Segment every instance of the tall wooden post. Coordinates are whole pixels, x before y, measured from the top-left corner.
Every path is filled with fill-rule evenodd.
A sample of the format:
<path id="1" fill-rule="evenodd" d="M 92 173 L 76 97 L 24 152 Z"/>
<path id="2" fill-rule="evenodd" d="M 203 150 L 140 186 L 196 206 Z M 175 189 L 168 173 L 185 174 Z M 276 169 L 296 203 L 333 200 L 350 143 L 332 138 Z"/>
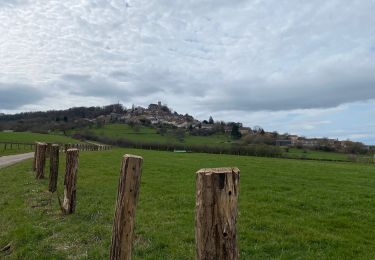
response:
<path id="1" fill-rule="evenodd" d="M 196 209 L 195 228 L 196 250 L 196 260 L 233 260 L 238 259 L 239 255 L 236 232 L 237 212 L 237 206 L 239 187 L 238 188 L 240 172 L 238 168 L 217 168 L 213 169 L 201 169 L 196 174 Z"/>
<path id="2" fill-rule="evenodd" d="M 112 233 L 112 237 L 110 253 L 110 260 L 130 260 L 132 253 L 132 247 L 136 208 L 138 199 L 141 175 L 143 161 L 142 157 L 127 154 L 123 156 L 121 166 L 115 213 Z"/>
<path id="3" fill-rule="evenodd" d="M 59 145 L 55 144 L 53 144 L 50 149 L 50 166 L 49 185 L 49 191 L 52 192 L 52 193 L 56 191 L 57 187 L 58 172 L 59 164 Z"/>
<path id="4" fill-rule="evenodd" d="M 80 150 L 72 148 L 74 149 L 68 149 L 66 153 L 66 170 L 64 182 L 64 198 L 62 206 L 63 213 L 68 214 L 74 213 L 76 204 L 76 185 L 78 168 L 79 158 L 79 151 Z"/>
<path id="5" fill-rule="evenodd" d="M 37 146 L 36 150 L 37 148 L 36 156 L 37 154 L 36 163 L 36 178 L 39 179 L 43 179 L 44 177 L 44 173 L 46 158 L 46 154 L 47 144 L 45 143 L 37 143 L 36 146 Z"/>

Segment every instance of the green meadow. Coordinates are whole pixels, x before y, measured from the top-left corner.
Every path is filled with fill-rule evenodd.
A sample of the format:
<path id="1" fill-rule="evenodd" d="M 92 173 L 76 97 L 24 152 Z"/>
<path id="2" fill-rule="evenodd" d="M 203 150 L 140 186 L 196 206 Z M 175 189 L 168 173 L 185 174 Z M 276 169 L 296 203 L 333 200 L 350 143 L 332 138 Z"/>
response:
<path id="1" fill-rule="evenodd" d="M 241 259 L 375 259 L 375 169 L 373 165 L 353 163 L 309 161 L 224 155 L 185 153 L 187 154 L 131 149 L 115 149 L 110 151 L 92 152 L 81 152 L 77 184 L 77 205 L 75 215 L 63 216 L 60 212 L 56 194 L 49 194 L 47 188 L 48 180 L 34 180 L 30 160 L 0 170 L 0 249 L 11 242 L 11 250 L 0 253 L 0 258 L 11 259 L 108 259 L 121 156 L 128 153 L 144 156 L 139 203 L 137 209 L 133 258 L 138 259 L 194 259 L 195 249 L 194 236 L 195 172 L 201 168 L 212 167 L 237 166 L 241 170 L 239 199 L 238 238 Z M 63 196 L 64 155 L 61 155 L 58 195 Z"/>
<path id="2" fill-rule="evenodd" d="M 79 141 L 75 139 L 61 135 L 57 134 L 43 134 L 27 132 L 0 132 L 0 156 L 15 154 L 22 153 L 31 152 L 32 150 L 30 146 L 21 144 L 19 145 L 12 145 L 12 147 L 8 144 L 6 147 L 2 142 L 26 143 L 34 143 L 39 141 L 42 142 L 65 143 L 79 143 Z"/>

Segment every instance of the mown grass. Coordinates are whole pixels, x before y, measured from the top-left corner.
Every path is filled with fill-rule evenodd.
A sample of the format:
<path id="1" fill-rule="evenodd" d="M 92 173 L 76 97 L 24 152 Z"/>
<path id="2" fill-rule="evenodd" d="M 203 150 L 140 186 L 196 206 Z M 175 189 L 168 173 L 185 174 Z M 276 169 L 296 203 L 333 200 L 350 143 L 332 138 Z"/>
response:
<path id="1" fill-rule="evenodd" d="M 17 145 L 13 144 L 11 147 L 8 143 L 5 150 L 5 145 L 1 143 L 2 142 L 26 143 L 33 143 L 39 141 L 47 142 L 62 143 L 79 143 L 79 141 L 75 139 L 66 136 L 54 134 L 43 134 L 27 132 L 0 132 L 0 151 L 0 156 L 15 154 L 29 152 L 33 150 L 29 146 L 21 144 Z"/>
<path id="2" fill-rule="evenodd" d="M 204 154 L 185 154 L 129 149 L 116 149 L 111 151 L 81 153 L 77 187 L 77 206 L 75 214 L 65 217 L 60 214 L 56 197 L 47 193 L 47 180 L 36 181 L 31 171 L 31 161 L 0 170 L 0 247 L 12 242 L 12 249 L 8 257 L 12 259 L 69 258 L 108 259 L 114 209 L 121 156 L 125 153 L 141 155 L 144 159 L 140 196 L 136 217 L 134 259 L 194 259 L 195 170 L 205 167 L 237 166 L 241 169 L 238 227 L 238 235 L 241 259 L 375 259 L 375 178 L 373 165 L 338 163 Z M 64 160 L 62 156 L 59 179 L 59 192 L 61 197 Z"/>

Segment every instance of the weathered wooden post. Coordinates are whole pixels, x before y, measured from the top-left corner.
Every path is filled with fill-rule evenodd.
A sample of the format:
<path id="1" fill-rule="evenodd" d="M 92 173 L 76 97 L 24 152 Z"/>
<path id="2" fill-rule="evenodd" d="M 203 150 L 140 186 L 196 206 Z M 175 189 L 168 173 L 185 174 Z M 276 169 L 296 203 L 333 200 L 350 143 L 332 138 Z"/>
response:
<path id="1" fill-rule="evenodd" d="M 125 154 L 123 157 L 121 165 L 115 213 L 112 234 L 112 238 L 110 252 L 110 259 L 113 260 L 125 260 L 130 260 L 132 253 L 132 246 L 134 230 L 135 215 L 139 192 L 140 182 L 143 162 L 143 158 L 138 156 Z"/>
<path id="2" fill-rule="evenodd" d="M 37 148 L 37 143 L 35 143 L 34 148 L 34 154 L 33 165 L 32 169 L 35 173 L 36 169 L 37 154 L 38 149 Z"/>
<path id="3" fill-rule="evenodd" d="M 36 161 L 36 178 L 39 179 L 43 179 L 44 177 L 44 173 L 46 158 L 46 154 L 47 144 L 45 143 L 37 143 L 36 145 L 37 149 L 36 156 L 37 156 Z"/>
<path id="4" fill-rule="evenodd" d="M 74 213 L 76 204 L 76 184 L 78 168 L 79 158 L 79 151 L 80 150 L 72 148 L 74 149 L 68 149 L 66 153 L 66 170 L 64 182 L 64 198 L 62 206 L 63 213 L 65 214 L 69 214 Z"/>
<path id="5" fill-rule="evenodd" d="M 239 255 L 236 232 L 237 212 L 237 205 L 239 189 L 239 178 L 240 172 L 238 168 L 215 168 L 213 169 L 201 169 L 196 174 L 196 205 L 195 228 L 196 250 L 196 260 L 233 260 L 238 259 Z"/>
<path id="6" fill-rule="evenodd" d="M 49 185 L 49 191 L 52 192 L 52 193 L 56 191 L 57 187 L 58 172 L 59 164 L 59 149 L 60 149 L 59 145 L 55 144 L 54 143 L 51 147 L 50 152 L 50 166 Z"/>
<path id="7" fill-rule="evenodd" d="M 47 143 L 46 157 L 48 158 L 50 155 L 52 143 Z"/>

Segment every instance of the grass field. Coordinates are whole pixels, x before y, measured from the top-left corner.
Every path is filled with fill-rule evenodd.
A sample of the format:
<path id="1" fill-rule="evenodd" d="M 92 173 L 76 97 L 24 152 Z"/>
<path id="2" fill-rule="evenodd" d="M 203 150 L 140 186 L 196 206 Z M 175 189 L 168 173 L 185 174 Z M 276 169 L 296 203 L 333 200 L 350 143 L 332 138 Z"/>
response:
<path id="1" fill-rule="evenodd" d="M 70 216 L 62 216 L 59 211 L 56 195 L 51 196 L 47 191 L 47 180 L 36 181 L 31 172 L 31 160 L 0 170 L 0 248 L 12 242 L 10 259 L 73 258 L 108 259 L 114 209 L 121 156 L 125 153 L 142 155 L 144 159 L 140 196 L 136 218 L 134 259 L 194 259 L 194 217 L 195 195 L 195 171 L 205 167 L 236 166 L 241 169 L 239 204 L 238 235 L 241 259 L 375 259 L 375 170 L 372 165 L 293 160 L 202 154 L 185 154 L 127 149 L 117 149 L 110 151 L 81 153 L 77 187 L 77 204 L 76 213 Z M 61 197 L 64 160 L 62 156 L 59 180 L 59 192 Z"/>
<path id="2" fill-rule="evenodd" d="M 2 142 L 26 143 L 33 143 L 39 141 L 47 142 L 62 143 L 78 143 L 78 140 L 61 135 L 53 134 L 42 134 L 27 132 L 0 132 L 0 151 L 0 156 L 27 152 L 31 152 L 30 146 L 19 145 L 13 145 L 12 148 L 8 144 L 5 151 L 5 145 L 1 143 Z"/>

